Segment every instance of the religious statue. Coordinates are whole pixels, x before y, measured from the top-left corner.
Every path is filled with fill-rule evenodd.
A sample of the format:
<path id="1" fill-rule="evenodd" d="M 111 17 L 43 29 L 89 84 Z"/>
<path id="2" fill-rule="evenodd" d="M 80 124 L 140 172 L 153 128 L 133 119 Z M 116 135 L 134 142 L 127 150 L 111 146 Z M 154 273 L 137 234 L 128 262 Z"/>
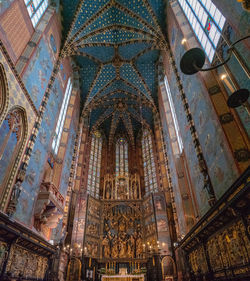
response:
<path id="1" fill-rule="evenodd" d="M 107 237 L 105 237 L 102 242 L 103 248 L 104 257 L 107 258 L 111 257 L 110 256 L 110 248 L 109 241 Z"/>
<path id="2" fill-rule="evenodd" d="M 111 189 L 110 182 L 107 182 L 106 189 L 106 199 L 110 199 L 111 197 Z"/>
<path id="3" fill-rule="evenodd" d="M 131 235 L 129 241 L 128 240 L 127 253 L 127 257 L 129 258 L 133 258 L 134 256 L 134 239 L 133 235 Z"/>
<path id="4" fill-rule="evenodd" d="M 119 249 L 120 247 L 119 257 L 122 258 L 126 257 L 127 253 L 126 252 L 126 241 L 125 241 L 120 238 L 119 241 Z"/>
<path id="5" fill-rule="evenodd" d="M 10 202 L 7 209 L 7 213 L 10 217 L 11 216 L 15 213 L 17 204 L 20 196 L 21 190 L 21 186 L 22 182 L 19 180 L 18 179 L 14 186 L 12 191 L 11 196 Z"/>
<path id="6" fill-rule="evenodd" d="M 118 254 L 119 250 L 118 247 L 118 243 L 116 242 L 118 242 L 116 238 L 114 238 L 112 244 L 112 249 L 111 256 L 113 259 L 117 258 L 119 253 Z"/>
<path id="7" fill-rule="evenodd" d="M 136 246 L 136 257 L 139 258 L 143 251 L 143 249 L 142 240 L 140 236 L 138 239 L 137 237 Z"/>
<path id="8" fill-rule="evenodd" d="M 137 184 L 134 180 L 132 188 L 133 194 L 133 199 L 137 199 Z"/>
<path id="9" fill-rule="evenodd" d="M 127 195 L 126 197 L 127 194 L 126 189 L 125 178 L 120 178 L 118 184 L 118 199 L 119 199 L 123 200 L 126 199 Z"/>

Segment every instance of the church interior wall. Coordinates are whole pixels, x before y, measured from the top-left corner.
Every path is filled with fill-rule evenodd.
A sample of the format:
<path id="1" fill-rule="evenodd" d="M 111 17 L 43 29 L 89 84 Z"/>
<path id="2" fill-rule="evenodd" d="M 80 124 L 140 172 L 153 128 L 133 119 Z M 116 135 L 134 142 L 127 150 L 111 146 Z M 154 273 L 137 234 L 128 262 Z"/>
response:
<path id="1" fill-rule="evenodd" d="M 81 96 L 88 86 L 80 87 L 82 73 L 88 74 L 88 68 L 79 68 L 71 57 L 61 59 L 58 74 L 54 69 L 59 57 L 62 40 L 62 29 L 61 20 L 53 5 L 48 8 L 37 27 L 33 27 L 23 0 L 7 0 L 0 3 L 0 72 L 0 82 L 6 83 L 5 87 L 0 87 L 0 102 L 4 101 L 0 111 L 0 210 L 5 212 L 12 197 L 18 171 L 22 162 L 29 161 L 15 208 L 9 224 L 25 235 L 10 234 L 14 237 L 10 242 L 0 223 L 0 280 L 4 272 L 11 271 L 15 276 L 24 271 L 27 277 L 43 279 L 48 268 L 47 274 L 59 272 L 60 280 L 65 280 L 67 274 L 75 274 L 74 262 L 77 262 L 77 274 L 86 275 L 88 268 L 95 275 L 97 269 L 112 264 L 113 259 L 130 266 L 129 258 L 147 267 L 149 280 L 161 280 L 161 269 L 181 281 L 188 277 L 203 275 L 209 280 L 211 271 L 218 280 L 231 270 L 233 275 L 247 276 L 250 250 L 249 235 L 248 181 L 250 120 L 246 110 L 242 107 L 232 110 L 225 104 L 231 91 L 219 77 L 226 72 L 235 88 L 249 88 L 250 83 L 238 60 L 249 69 L 249 42 L 240 43 L 236 49 L 240 56 L 231 60 L 226 67 L 212 72 L 186 76 L 180 70 L 180 59 L 188 49 L 199 45 L 177 1 L 168 1 L 166 23 L 169 43 L 180 78 L 173 69 L 171 51 L 162 52 L 158 64 L 162 65 L 169 84 L 184 147 L 182 151 L 178 151 L 177 137 L 164 83 L 159 74 L 159 84 L 157 109 L 152 114 L 151 134 L 156 176 L 158 190 L 146 195 L 142 142 L 142 130 L 137 130 L 134 146 L 131 141 L 129 133 L 122 135 L 114 133 L 112 142 L 107 138 L 108 132 L 100 130 L 103 138 L 102 147 L 99 198 L 94 198 L 87 193 L 92 134 L 95 130 L 91 121 L 91 112 L 82 111 Z M 114 181 L 122 195 L 111 199 L 104 198 L 105 175 L 116 176 L 116 141 L 121 136 L 129 140 L 128 159 L 129 179 L 137 172 L 142 197 L 130 196 L 126 185 Z M 224 34 L 231 43 L 248 32 L 249 15 L 236 0 L 212 0 L 229 20 Z M 211 205 L 200 168 L 194 141 L 183 104 L 179 82 L 182 84 L 193 119 L 199 144 L 203 153 L 216 197 L 215 205 Z M 57 155 L 53 152 L 52 143 L 63 99 L 70 78 L 73 85 Z M 21 111 L 22 140 L 18 144 L 13 133 L 5 149 L 8 153 L 2 157 L 1 149 L 9 132 L 7 116 L 15 110 Z M 221 44 L 219 48 L 220 58 L 226 58 L 228 46 Z M 7 215 L 0 211 L 0 222 L 8 220 Z M 3 254 L 6 250 L 9 254 L 4 265 Z M 44 199 L 44 191 L 54 195 Z M 88 58 L 90 69 L 96 63 Z M 138 67 L 155 68 L 153 64 Z M 47 98 L 46 109 L 41 111 Z M 181 44 L 184 37 L 187 43 Z M 54 211 L 50 213 L 51 205 Z"/>
<path id="2" fill-rule="evenodd" d="M 176 160 L 173 151 L 172 145 L 173 141 L 177 142 L 176 135 L 174 140 L 170 137 L 169 130 L 173 124 L 167 123 L 166 118 L 166 113 L 163 106 L 164 101 L 162 97 L 162 90 L 158 98 L 160 99 L 159 104 L 160 104 L 159 109 L 161 116 L 163 137 L 166 145 L 166 149 L 171 177 L 171 182 L 173 190 L 176 208 L 176 211 L 178 215 L 178 227 L 179 231 L 178 236 L 187 234 L 187 230 L 191 228 L 195 221 L 187 223 L 186 221 L 186 217 L 188 214 L 184 212 L 184 208 L 183 204 L 184 204 L 182 196 L 183 196 L 179 189 L 181 189 L 180 184 L 185 185 L 181 188 L 187 189 L 187 187 L 184 183 L 180 183 L 176 166 Z M 191 201 L 190 195 L 186 200 Z M 189 210 L 191 209 L 193 208 L 189 208 Z M 183 178 L 183 173 L 182 176 Z M 191 215 L 190 218 L 191 220 Z"/>
<path id="3" fill-rule="evenodd" d="M 25 121 L 23 124 L 23 129 L 25 133 L 25 139 L 20 148 L 15 160 L 13 160 L 12 167 L 8 172 L 9 174 L 8 179 L 8 183 L 6 183 L 4 198 L 1 198 L 1 209 L 5 209 L 7 200 L 9 199 L 10 191 L 14 183 L 14 177 L 16 176 L 17 170 L 19 164 L 29 137 L 31 133 L 37 114 L 36 110 L 23 84 L 17 78 L 15 74 L 12 70 L 12 66 L 9 62 L 10 58 L 6 54 L 6 50 L 3 46 L 0 50 L 0 56 L 2 67 L 1 69 L 6 77 L 6 85 L 5 89 L 6 91 L 2 93 L 5 97 L 6 101 L 5 103 L 5 107 L 0 118 L 1 122 L 6 118 L 8 113 L 15 108 L 20 108 L 23 113 L 25 117 Z M 5 136 L 1 134 L 1 140 L 3 141 L 2 137 Z M 0 176 L 6 176 L 5 174 Z"/>
<path id="4" fill-rule="evenodd" d="M 205 159 L 206 159 L 211 178 L 215 191 L 217 197 L 220 197 L 230 185 L 236 179 L 238 174 L 234 162 L 232 155 L 228 150 L 225 139 L 216 115 L 213 109 L 207 93 L 208 91 L 198 75 L 192 77 L 192 84 L 190 79 L 184 79 L 184 74 L 180 74 L 183 82 L 183 85 L 194 121 Z M 189 164 L 189 167 L 193 167 L 193 171 L 191 172 L 192 182 L 195 187 L 200 209 L 200 213 L 203 214 L 209 209 L 209 205 L 206 202 L 206 194 L 200 190 L 201 183 L 200 180 L 200 173 L 198 168 L 196 155 L 189 130 L 189 126 L 184 111 L 182 110 L 183 106 L 180 99 L 180 95 L 176 83 L 176 79 L 173 72 L 170 72 L 170 68 L 166 67 L 167 76 L 169 81 L 173 99 L 176 109 L 179 114 L 178 119 L 186 153 Z M 184 36 L 177 23 L 173 13 L 169 14 L 173 16 L 173 20 L 168 21 L 169 38 L 176 60 L 178 66 L 180 58 L 185 51 L 184 46 L 180 43 L 184 37 L 190 38 L 190 34 Z M 178 5 L 176 2 L 173 7 Z M 179 14 L 182 13 L 180 9 Z"/>

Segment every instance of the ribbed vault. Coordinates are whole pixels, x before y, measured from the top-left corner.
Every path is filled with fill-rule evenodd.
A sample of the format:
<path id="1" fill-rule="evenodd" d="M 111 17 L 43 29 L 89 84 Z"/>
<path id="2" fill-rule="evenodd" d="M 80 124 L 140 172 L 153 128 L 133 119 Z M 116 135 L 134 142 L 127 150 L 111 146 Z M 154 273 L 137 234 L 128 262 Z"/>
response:
<path id="1" fill-rule="evenodd" d="M 72 56 L 79 68 L 81 91 L 81 97 L 84 105 L 83 113 L 89 116 L 91 130 L 102 129 L 106 134 L 110 143 L 117 133 L 124 133 L 120 131 L 125 129 L 130 141 L 133 145 L 139 128 L 138 123 L 151 128 L 153 121 L 153 116 L 157 109 L 158 73 L 159 51 L 166 48 L 165 29 L 164 1 L 156 0 L 90 0 L 82 1 L 62 0 L 62 11 L 64 31 L 64 43 L 62 51 L 64 56 Z M 121 122 L 125 126 L 118 126 Z"/>

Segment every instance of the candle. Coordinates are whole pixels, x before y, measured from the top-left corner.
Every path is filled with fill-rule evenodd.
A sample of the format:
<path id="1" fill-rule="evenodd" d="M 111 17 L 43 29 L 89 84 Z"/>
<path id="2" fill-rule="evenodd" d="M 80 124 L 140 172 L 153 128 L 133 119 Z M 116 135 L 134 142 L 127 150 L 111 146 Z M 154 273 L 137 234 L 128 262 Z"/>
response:
<path id="1" fill-rule="evenodd" d="M 222 74 L 224 75 L 221 75 L 221 79 L 225 84 L 230 91 L 231 93 L 235 92 L 235 90 L 229 81 L 226 74 Z"/>

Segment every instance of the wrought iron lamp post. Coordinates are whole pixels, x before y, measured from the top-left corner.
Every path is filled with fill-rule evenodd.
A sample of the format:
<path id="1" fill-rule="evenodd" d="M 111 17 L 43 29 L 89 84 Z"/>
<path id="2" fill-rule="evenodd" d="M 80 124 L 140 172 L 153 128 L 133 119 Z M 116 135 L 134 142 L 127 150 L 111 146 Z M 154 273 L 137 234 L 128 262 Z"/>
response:
<path id="1" fill-rule="evenodd" d="M 202 67 L 204 66 L 206 57 L 204 52 L 202 49 L 198 48 L 193 48 L 189 50 L 185 53 L 181 59 L 180 66 L 182 72 L 187 75 L 192 75 L 200 71 L 204 71 L 202 72 L 214 70 L 224 65 L 231 59 L 234 48 L 235 45 L 240 42 L 246 39 L 250 39 L 250 35 L 248 35 L 236 41 L 229 47 L 228 52 L 228 56 L 224 61 L 217 65 L 209 68 L 203 69 Z M 247 107 L 246 103 L 249 96 L 249 90 L 247 89 L 240 89 L 236 91 L 235 91 L 228 99 L 227 103 L 230 108 L 234 108 L 238 107 L 242 105 Z"/>

